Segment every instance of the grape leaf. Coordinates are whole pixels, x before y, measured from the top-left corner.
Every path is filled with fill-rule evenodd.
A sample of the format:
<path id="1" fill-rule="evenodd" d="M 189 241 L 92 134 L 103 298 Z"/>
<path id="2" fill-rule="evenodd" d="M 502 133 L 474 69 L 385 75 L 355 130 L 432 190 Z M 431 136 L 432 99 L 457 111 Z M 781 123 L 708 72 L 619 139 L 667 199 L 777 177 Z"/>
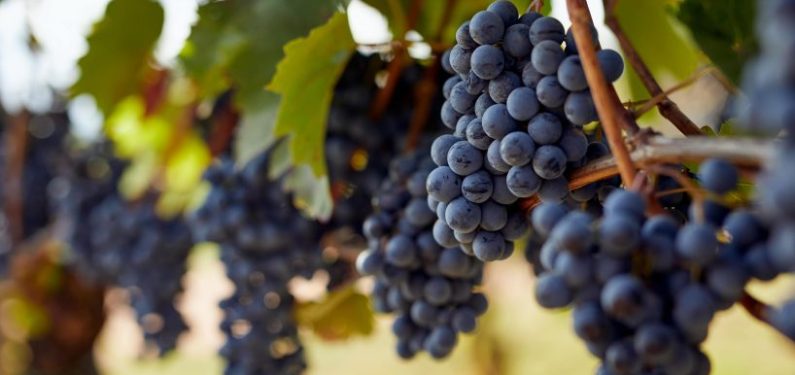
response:
<path id="1" fill-rule="evenodd" d="M 307 37 L 293 40 L 284 47 L 285 57 L 279 64 L 274 79 L 266 88 L 281 95 L 273 133 L 276 138 L 287 137 L 290 159 L 292 165 L 305 165 L 310 167 L 313 174 L 303 174 L 311 180 L 313 176 L 319 181 L 305 181 L 316 187 L 326 174 L 324 147 L 326 122 L 335 84 L 355 48 L 355 44 L 350 33 L 346 14 L 338 12 L 325 24 L 312 30 Z M 323 211 L 309 211 L 313 216 L 328 217 L 331 212 L 331 204 L 309 204 L 314 207 L 326 207 Z M 317 194 L 299 194 L 298 198 L 313 202 L 318 200 Z M 331 201 L 329 190 L 324 188 L 326 196 L 322 200 Z"/>
<path id="2" fill-rule="evenodd" d="M 755 54 L 758 48 L 754 32 L 754 22 L 756 10 L 755 1 L 741 0 L 686 0 L 680 4 L 677 14 L 678 19 L 688 27 L 693 37 L 702 50 L 723 73 L 737 85 L 739 82 L 741 73 L 746 61 Z"/>
<path id="3" fill-rule="evenodd" d="M 677 31 L 677 24 L 666 8 L 668 2 L 664 0 L 634 0 L 634 1 L 619 1 L 616 10 L 616 17 L 630 40 L 653 74 L 658 78 L 667 75 L 679 80 L 689 77 L 699 64 L 697 48 L 692 41 Z M 648 98 L 648 93 L 632 67 L 628 64 L 627 75 L 629 82 L 633 100 Z"/>
<path id="4" fill-rule="evenodd" d="M 164 19 L 164 13 L 160 4 L 152 0 L 112 0 L 107 6 L 105 16 L 97 23 L 88 39 L 89 50 L 78 62 L 81 73 L 78 80 L 71 89 L 72 95 L 89 94 L 93 96 L 100 110 L 107 116 L 118 102 L 139 90 L 141 82 L 150 68 L 148 64 L 154 47 L 160 35 Z"/>
<path id="5" fill-rule="evenodd" d="M 317 335 L 327 340 L 336 340 L 348 338 L 355 335 L 368 335 L 373 331 L 374 321 L 373 314 L 370 308 L 368 298 L 355 290 L 352 286 L 329 293 L 323 301 L 297 304 L 295 311 L 296 320 L 300 326 L 311 327 Z"/>
<path id="6" fill-rule="evenodd" d="M 272 130 L 279 99 L 277 95 L 267 92 L 264 88 L 271 80 L 277 64 L 284 56 L 283 45 L 292 39 L 305 35 L 314 27 L 323 23 L 341 6 L 345 6 L 346 0 L 323 1 L 307 0 L 241 0 L 237 1 L 211 1 L 199 7 L 199 17 L 179 58 L 188 76 L 196 82 L 201 96 L 205 98 L 212 98 L 229 89 L 235 89 L 234 101 L 242 116 L 235 144 L 235 155 L 239 164 L 243 164 L 252 157 L 267 148 L 272 142 Z"/>
<path id="7" fill-rule="evenodd" d="M 418 32 L 427 40 L 432 40 L 439 32 L 444 13 L 449 2 L 445 1 L 426 1 L 422 3 L 422 8 L 418 14 L 414 30 Z M 456 29 L 464 22 L 468 20 L 477 12 L 486 9 L 494 0 L 470 0 L 455 2 L 448 22 L 441 34 L 442 42 L 454 41 Z M 387 19 L 394 36 L 399 39 L 400 31 L 404 30 L 408 21 L 403 19 L 411 12 L 411 0 L 365 0 L 365 2 L 380 11 Z M 530 5 L 530 0 L 512 1 L 517 7 L 520 15 Z M 548 15 L 551 9 L 550 1 L 545 1 L 542 13 Z"/>

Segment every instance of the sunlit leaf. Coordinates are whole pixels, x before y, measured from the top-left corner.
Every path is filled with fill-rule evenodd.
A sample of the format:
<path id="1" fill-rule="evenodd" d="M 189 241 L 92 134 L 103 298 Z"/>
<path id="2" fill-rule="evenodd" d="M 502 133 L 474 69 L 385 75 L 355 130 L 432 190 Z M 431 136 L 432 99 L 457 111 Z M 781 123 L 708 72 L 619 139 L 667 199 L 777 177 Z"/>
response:
<path id="1" fill-rule="evenodd" d="M 326 24 L 315 29 L 305 38 L 296 39 L 285 46 L 285 58 L 279 63 L 276 74 L 268 89 L 281 95 L 273 131 L 274 138 L 287 137 L 289 154 L 292 165 L 305 165 L 311 169 L 312 174 L 302 176 L 310 178 L 314 177 L 314 181 L 303 181 L 314 187 L 321 183 L 326 174 L 324 147 L 326 123 L 334 87 L 351 54 L 355 48 L 355 44 L 350 33 L 346 15 L 338 12 Z M 325 193 L 329 203 L 317 203 L 317 192 L 312 191 L 310 195 L 297 194 L 298 199 L 308 200 L 308 207 L 329 207 L 322 211 L 310 210 L 309 213 L 315 216 L 326 217 L 330 215 L 330 195 Z"/>
<path id="2" fill-rule="evenodd" d="M 344 339 L 357 335 L 368 335 L 373 331 L 374 321 L 373 314 L 367 297 L 356 291 L 352 286 L 329 293 L 323 301 L 300 304 L 296 306 L 295 315 L 299 325 L 311 327 L 317 335 L 327 340 L 335 340 Z"/>
<path id="3" fill-rule="evenodd" d="M 164 19 L 163 9 L 157 1 L 149 0 L 112 0 L 108 5 L 103 19 L 97 23 L 88 39 L 88 52 L 79 60 L 80 77 L 71 89 L 72 95 L 89 94 L 93 96 L 100 110 L 107 115 L 120 100 L 138 91 L 147 72 L 152 70 L 147 64 L 160 34 Z"/>
<path id="4" fill-rule="evenodd" d="M 278 96 L 263 89 L 271 81 L 277 65 L 284 55 L 283 46 L 291 40 L 305 35 L 313 28 L 328 20 L 334 12 L 347 4 L 345 0 L 322 1 L 308 0 L 240 0 L 236 1 L 212 1 L 199 7 L 199 18 L 181 54 L 181 60 L 187 73 L 199 86 L 200 95 L 205 98 L 212 98 L 229 89 L 235 89 L 235 104 L 241 111 L 242 118 L 236 142 L 236 156 L 238 163 L 242 164 L 255 155 L 265 150 L 272 141 L 271 136 Z"/>
<path id="5" fill-rule="evenodd" d="M 679 7 L 677 14 L 678 18 L 690 29 L 692 35 L 702 50 L 722 72 L 736 84 L 739 83 L 741 73 L 746 61 L 757 52 L 757 45 L 754 33 L 754 22 L 756 11 L 756 2 L 747 0 L 685 0 Z"/>
<path id="6" fill-rule="evenodd" d="M 656 78 L 661 82 L 663 77 L 670 77 L 677 80 L 682 80 L 690 76 L 699 65 L 698 50 L 692 41 L 687 38 L 677 29 L 678 25 L 667 9 L 667 0 L 634 0 L 632 1 L 619 1 L 616 10 L 616 17 L 635 48 Z M 632 99 L 636 100 L 648 98 L 648 93 L 642 85 L 636 73 L 628 64 L 627 75 L 632 93 Z"/>

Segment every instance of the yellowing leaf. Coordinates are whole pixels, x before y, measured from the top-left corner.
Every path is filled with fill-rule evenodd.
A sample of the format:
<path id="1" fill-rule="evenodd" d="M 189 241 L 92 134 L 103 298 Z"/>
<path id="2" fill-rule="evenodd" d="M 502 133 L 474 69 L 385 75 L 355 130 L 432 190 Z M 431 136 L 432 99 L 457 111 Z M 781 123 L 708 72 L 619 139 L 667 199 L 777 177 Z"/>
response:
<path id="1" fill-rule="evenodd" d="M 368 335 L 373 331 L 374 321 L 368 298 L 360 293 L 356 292 L 352 285 L 329 294 L 324 301 L 298 304 L 295 311 L 295 316 L 299 325 L 311 327 L 317 335 L 327 340 L 334 340 L 345 339 L 355 335 Z"/>

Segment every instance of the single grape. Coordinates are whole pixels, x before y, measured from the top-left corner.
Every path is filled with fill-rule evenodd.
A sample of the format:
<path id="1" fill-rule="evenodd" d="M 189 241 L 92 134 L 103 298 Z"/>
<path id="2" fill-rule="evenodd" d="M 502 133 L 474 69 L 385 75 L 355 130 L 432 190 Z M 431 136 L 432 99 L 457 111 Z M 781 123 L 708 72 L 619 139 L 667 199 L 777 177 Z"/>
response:
<path id="1" fill-rule="evenodd" d="M 441 119 L 445 126 L 449 128 L 454 130 L 456 126 L 458 121 L 462 115 L 454 109 L 449 101 L 445 101 L 441 108 Z"/>
<path id="2" fill-rule="evenodd" d="M 450 51 L 449 57 L 450 65 L 454 71 L 456 73 L 460 75 L 465 76 L 470 72 L 471 67 L 471 63 L 473 52 L 472 48 L 471 50 L 459 45 L 455 45 Z"/>
<path id="3" fill-rule="evenodd" d="M 577 162 L 581 160 L 586 156 L 588 145 L 588 141 L 587 137 L 582 130 L 573 127 L 569 127 L 564 132 L 557 145 L 563 150 L 567 157 L 567 161 L 572 162 Z"/>
<path id="4" fill-rule="evenodd" d="M 483 91 L 487 89 L 489 81 L 481 78 L 476 75 L 472 70 L 469 73 L 463 81 L 465 85 L 465 89 L 467 93 L 476 97 L 480 95 Z"/>
<path id="5" fill-rule="evenodd" d="M 576 55 L 571 55 L 562 60 L 557 72 L 557 77 L 562 87 L 572 92 L 585 90 L 588 86 L 580 57 Z"/>
<path id="6" fill-rule="evenodd" d="M 497 0 L 488 6 L 487 10 L 491 12 L 496 13 L 501 19 L 506 27 L 515 24 L 518 20 L 518 11 L 515 5 L 511 2 L 507 0 Z"/>
<path id="7" fill-rule="evenodd" d="M 505 71 L 497 77 L 489 82 L 488 89 L 489 94 L 493 101 L 497 103 L 506 103 L 507 100 L 512 91 L 522 86 L 521 79 L 514 73 L 509 71 Z"/>
<path id="8" fill-rule="evenodd" d="M 520 167 L 525 165 L 533 159 L 533 155 L 535 151 L 535 145 L 532 139 L 528 133 L 520 131 L 516 131 L 507 134 L 500 142 L 500 156 L 508 165 Z"/>
<path id="9" fill-rule="evenodd" d="M 544 273 L 536 280 L 535 293 L 536 299 L 540 305 L 546 308 L 559 308 L 564 307 L 571 303 L 573 299 L 573 295 L 564 278 L 560 275 L 552 273 Z"/>
<path id="10" fill-rule="evenodd" d="M 542 202 L 546 202 L 559 203 L 567 196 L 569 191 L 568 186 L 568 182 L 565 177 L 561 177 L 551 180 L 544 180 L 538 192 L 538 195 Z"/>
<path id="11" fill-rule="evenodd" d="M 539 80 L 536 86 L 536 94 L 540 103 L 549 108 L 558 108 L 563 105 L 569 93 L 566 89 L 562 87 L 555 76 L 545 76 Z"/>
<path id="12" fill-rule="evenodd" d="M 511 192 L 507 184 L 507 175 L 498 175 L 493 177 L 494 189 L 492 195 L 492 199 L 500 204 L 509 205 L 517 201 L 518 197 Z"/>
<path id="13" fill-rule="evenodd" d="M 481 221 L 481 209 L 479 205 L 471 202 L 463 197 L 459 197 L 451 201 L 448 205 L 445 211 L 445 220 L 449 227 L 455 231 L 465 232 L 471 232 L 477 228 Z"/>
<path id="14" fill-rule="evenodd" d="M 483 157 L 482 152 L 466 141 L 459 141 L 451 146 L 447 155 L 447 160 L 449 168 L 454 172 L 460 176 L 466 176 L 475 172 L 480 169 L 483 163 Z"/>
<path id="15" fill-rule="evenodd" d="M 578 54 L 576 43 L 571 26 L 566 32 L 565 37 L 565 42 L 566 46 L 565 50 L 567 54 L 572 55 Z M 593 43 L 597 50 L 600 50 L 599 46 L 598 33 L 595 25 L 591 24 L 591 35 Z"/>
<path id="16" fill-rule="evenodd" d="M 531 165 L 526 165 L 524 166 L 515 166 L 510 169 L 506 177 L 506 182 L 508 190 L 515 196 L 524 198 L 532 196 L 541 188 L 542 180 L 534 171 Z"/>
<path id="17" fill-rule="evenodd" d="M 449 74 L 455 74 L 456 72 L 453 68 L 451 64 L 450 56 L 451 54 L 451 50 L 447 50 L 442 54 L 441 59 L 441 65 L 443 69 L 443 70 Z"/>
<path id="18" fill-rule="evenodd" d="M 564 112 L 568 120 L 575 125 L 583 125 L 598 120 L 596 109 L 589 90 L 584 91 L 570 93 L 567 97 L 564 104 Z"/>
<path id="19" fill-rule="evenodd" d="M 543 145 L 554 144 L 559 140 L 563 133 L 563 127 L 559 119 L 554 114 L 547 112 L 541 112 L 531 118 L 528 124 L 527 131 L 530 136 L 536 144 Z"/>
<path id="20" fill-rule="evenodd" d="M 482 45 L 490 45 L 498 42 L 502 39 L 506 25 L 497 13 L 489 11 L 480 11 L 473 16 L 469 23 L 469 29 L 472 39 L 476 42 Z"/>
<path id="21" fill-rule="evenodd" d="M 646 292 L 641 281 L 632 275 L 622 274 L 610 278 L 604 286 L 601 296 L 601 301 L 602 307 L 606 313 L 625 324 L 634 325 L 640 324 L 646 313 Z"/>
<path id="22" fill-rule="evenodd" d="M 543 17 L 540 13 L 534 11 L 530 11 L 520 16 L 518 22 L 527 25 L 528 27 L 532 25 L 535 21 Z"/>
<path id="23" fill-rule="evenodd" d="M 546 16 L 537 19 L 530 25 L 529 36 L 530 40 L 535 47 L 540 43 L 547 40 L 555 42 L 558 44 L 562 43 L 565 37 L 564 28 L 562 24 L 555 18 Z"/>
<path id="24" fill-rule="evenodd" d="M 537 149 L 533 157 L 532 163 L 533 169 L 537 175 L 546 180 L 552 180 L 561 176 L 565 170 L 567 157 L 563 150 L 556 146 L 552 145 L 543 145 Z"/>
<path id="25" fill-rule="evenodd" d="M 474 50 L 471 55 L 471 70 L 479 77 L 486 80 L 490 80 L 496 78 L 503 70 L 505 63 L 504 56 L 501 50 L 497 47 L 490 45 L 481 45 Z"/>
<path id="26" fill-rule="evenodd" d="M 471 121 L 467 126 L 465 134 L 467 140 L 471 145 L 480 150 L 487 150 L 493 140 L 487 135 L 483 129 L 482 122 L 481 120 L 476 118 Z"/>
<path id="27" fill-rule="evenodd" d="M 430 196 L 441 202 L 448 202 L 460 195 L 461 193 L 460 187 L 461 183 L 461 178 L 450 168 L 446 166 L 440 166 L 432 171 L 428 177 L 426 185 L 427 190 Z"/>
<path id="28" fill-rule="evenodd" d="M 640 373 L 643 363 L 632 345 L 631 341 L 618 341 L 611 344 L 608 348 L 605 355 L 605 362 L 608 369 L 617 375 L 627 375 Z"/>
<path id="29" fill-rule="evenodd" d="M 507 173 L 510 170 L 511 166 L 504 161 L 501 156 L 500 150 L 501 146 L 501 142 L 498 140 L 494 140 L 489 146 L 486 155 L 486 165 L 494 171 L 501 172 L 501 174 Z M 493 174 L 499 174 L 497 173 L 492 173 Z"/>
<path id="30" fill-rule="evenodd" d="M 549 203 L 543 203 L 533 209 L 531 215 L 531 222 L 534 230 L 543 236 L 549 236 L 552 230 L 562 218 L 566 216 L 567 210 L 565 206 L 559 204 Z"/>
<path id="31" fill-rule="evenodd" d="M 461 79 L 458 75 L 454 75 L 447 79 L 443 85 L 443 95 L 445 99 L 449 99 L 450 94 L 452 90 L 453 86 L 462 81 Z"/>
<path id="32" fill-rule="evenodd" d="M 528 63 L 522 67 L 522 81 L 525 86 L 535 89 L 540 81 L 544 76 L 544 75 L 537 71 L 532 65 L 532 63 Z"/>
<path id="33" fill-rule="evenodd" d="M 703 223 L 695 223 L 691 222 L 682 227 L 677 236 L 676 241 L 676 247 L 678 254 L 687 259 L 701 265 L 707 265 L 717 256 L 718 248 L 718 243 L 715 232 L 715 228 L 711 224 Z"/>
<path id="34" fill-rule="evenodd" d="M 512 91 L 508 97 L 506 103 L 506 107 L 511 117 L 518 121 L 525 121 L 529 120 L 539 112 L 539 103 L 533 89 L 525 87 L 521 87 Z"/>
<path id="35" fill-rule="evenodd" d="M 463 114 L 468 112 L 473 109 L 476 98 L 476 96 L 470 94 L 466 89 L 466 82 L 460 82 L 451 89 L 450 96 L 448 100 L 452 107 L 458 112 Z"/>
<path id="36" fill-rule="evenodd" d="M 724 159 L 712 158 L 703 162 L 699 168 L 698 177 L 702 185 L 707 189 L 718 194 L 724 194 L 736 188 L 738 181 L 738 173 L 735 167 L 730 163 Z"/>
<path id="37" fill-rule="evenodd" d="M 499 103 L 491 106 L 485 111 L 482 117 L 482 126 L 487 135 L 493 139 L 500 140 L 507 134 L 517 129 L 516 122 L 510 115 L 505 104 L 499 104 Z"/>
<path id="38" fill-rule="evenodd" d="M 491 201 L 487 201 L 481 206 L 482 216 L 481 225 L 480 223 L 481 228 L 490 231 L 499 231 L 503 229 L 507 223 L 508 217 L 507 209 L 502 205 Z"/>
<path id="39" fill-rule="evenodd" d="M 597 57 L 600 68 L 608 82 L 615 82 L 622 75 L 624 68 L 624 62 L 620 55 L 617 51 L 610 49 L 604 49 L 597 51 Z"/>
<path id="40" fill-rule="evenodd" d="M 460 138 L 449 134 L 445 134 L 436 138 L 432 144 L 431 149 L 431 157 L 434 162 L 437 166 L 447 166 L 447 154 L 452 145 L 462 140 Z"/>
<path id="41" fill-rule="evenodd" d="M 455 129 L 453 133 L 454 136 L 459 137 L 466 138 L 466 129 L 471 121 L 472 121 L 478 118 L 470 113 L 465 115 L 461 116 L 457 122 Z"/>
<path id="42" fill-rule="evenodd" d="M 458 241 L 454 238 L 453 230 L 442 220 L 437 220 L 434 224 L 432 232 L 433 233 L 433 237 L 439 245 L 445 248 L 453 248 L 458 245 Z"/>
<path id="43" fill-rule="evenodd" d="M 456 32 L 455 36 L 457 44 L 468 49 L 473 49 L 477 47 L 478 43 L 473 40 L 470 34 L 469 21 L 466 21 L 460 25 Z"/>
<path id="44" fill-rule="evenodd" d="M 649 323 L 641 326 L 636 333 L 634 339 L 634 348 L 644 361 L 653 365 L 659 365 L 671 361 L 675 353 L 678 342 L 674 329 L 666 325 L 659 323 Z"/>
<path id="45" fill-rule="evenodd" d="M 478 118 L 482 118 L 485 111 L 491 106 L 495 104 L 495 103 L 487 93 L 482 93 L 478 98 L 475 103 L 475 113 Z"/>
<path id="46" fill-rule="evenodd" d="M 468 200 L 475 203 L 482 203 L 486 201 L 491 197 L 493 190 L 493 185 L 491 175 L 486 171 L 482 170 L 469 175 L 464 178 L 461 187 L 462 195 Z"/>
<path id="47" fill-rule="evenodd" d="M 529 26 L 521 23 L 517 23 L 508 27 L 505 33 L 503 45 L 504 50 L 510 55 L 516 58 L 521 58 L 527 56 L 531 53 L 533 47 L 529 39 Z"/>
<path id="48" fill-rule="evenodd" d="M 601 250 L 608 255 L 619 257 L 623 256 L 627 256 L 640 245 L 641 239 L 641 229 L 637 222 L 630 216 L 622 215 L 609 215 L 604 217 L 600 225 L 600 240 Z"/>
<path id="49" fill-rule="evenodd" d="M 531 62 L 534 68 L 539 72 L 546 75 L 551 75 L 556 74 L 558 68 L 565 56 L 559 42 L 549 40 L 545 40 L 535 45 L 531 53 Z"/>

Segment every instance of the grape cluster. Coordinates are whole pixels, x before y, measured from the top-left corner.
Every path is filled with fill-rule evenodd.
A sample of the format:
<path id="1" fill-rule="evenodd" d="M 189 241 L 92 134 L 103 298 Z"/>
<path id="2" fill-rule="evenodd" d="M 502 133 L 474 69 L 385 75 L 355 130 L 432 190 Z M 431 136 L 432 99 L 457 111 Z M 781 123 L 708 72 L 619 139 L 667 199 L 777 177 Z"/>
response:
<path id="1" fill-rule="evenodd" d="M 348 228 L 358 232 L 368 212 L 361 208 L 369 205 L 372 197 L 377 193 L 380 183 L 386 176 L 390 161 L 399 154 L 410 120 L 414 103 L 412 87 L 420 77 L 420 68 L 416 65 L 407 66 L 401 73 L 389 103 L 379 120 L 370 119 L 369 113 L 378 88 L 376 84 L 376 74 L 385 67 L 383 60 L 377 55 L 366 56 L 355 53 L 351 58 L 336 85 L 330 110 L 325 145 L 326 157 L 335 203 L 332 219 L 327 226 L 334 229 Z"/>
<path id="2" fill-rule="evenodd" d="M 792 119 L 795 114 L 795 67 L 792 62 L 795 57 L 795 3 L 791 0 L 766 0 L 758 2 L 757 21 L 757 31 L 761 52 L 758 57 L 746 65 L 743 74 L 742 88 L 748 99 L 747 101 L 740 101 L 741 105 L 738 109 L 743 125 L 748 129 L 767 134 L 776 134 L 782 131 L 792 132 L 795 128 Z"/>
<path id="3" fill-rule="evenodd" d="M 397 353 L 406 360 L 425 350 L 434 358 L 443 358 L 450 354 L 457 342 L 458 333 L 470 333 L 476 328 L 476 318 L 485 312 L 487 305 L 486 297 L 472 291 L 481 281 L 483 265 L 481 261 L 467 255 L 458 247 L 440 247 L 434 239 L 436 230 L 434 214 L 427 205 L 428 196 L 424 182 L 434 166 L 426 153 L 416 153 L 396 159 L 375 200 L 376 211 L 364 223 L 364 232 L 368 240 L 368 249 L 359 256 L 356 266 L 363 275 L 375 275 L 376 280 L 372 296 L 376 311 L 396 314 L 392 329 L 398 339 Z"/>
<path id="4" fill-rule="evenodd" d="M 117 196 L 110 196 L 94 209 L 81 225 L 94 229 L 88 236 L 88 243 L 79 244 L 81 249 L 91 248 L 94 255 L 93 267 L 103 273 L 105 283 L 123 287 L 129 291 L 131 305 L 143 330 L 145 340 L 163 354 L 175 348 L 179 336 L 188 328 L 174 305 L 182 291 L 182 278 L 186 271 L 186 260 L 193 245 L 191 233 L 185 221 L 180 218 L 162 219 L 155 211 L 154 198 L 135 203 L 129 203 Z"/>
<path id="5" fill-rule="evenodd" d="M 115 254 L 109 249 L 105 249 L 94 245 L 94 236 L 102 237 L 102 234 L 85 224 L 94 213 L 100 210 L 103 202 L 115 202 L 118 197 L 117 187 L 126 163 L 112 156 L 112 150 L 108 144 L 100 143 L 86 150 L 76 152 L 62 169 L 60 177 L 52 184 L 58 187 L 51 190 L 53 195 L 59 197 L 59 220 L 63 223 L 65 240 L 70 248 L 70 265 L 83 279 L 97 284 L 112 283 L 120 266 L 118 263 L 125 254 Z M 103 245 L 107 242 L 103 238 Z"/>
<path id="6" fill-rule="evenodd" d="M 193 245 L 191 233 L 185 221 L 179 217 L 163 219 L 155 211 L 156 198 L 148 195 L 136 202 L 124 201 L 116 188 L 125 163 L 110 156 L 111 152 L 104 144 L 74 156 L 69 174 L 54 183 L 53 194 L 62 196 L 61 221 L 66 228 L 66 241 L 70 246 L 72 258 L 70 263 L 78 275 L 91 282 L 125 288 L 129 293 L 130 301 L 147 342 L 162 355 L 176 347 L 178 337 L 188 328 L 173 304 L 182 292 L 181 280 L 186 270 L 186 260 Z"/>
<path id="7" fill-rule="evenodd" d="M 441 58 L 443 67 L 454 75 L 445 82 L 443 90 L 446 100 L 441 109 L 441 121 L 454 132 L 438 138 L 432 145 L 431 155 L 438 167 L 428 177 L 429 204 L 437 213 L 437 241 L 444 246 L 460 246 L 467 252 L 485 261 L 504 259 L 512 253 L 514 240 L 523 234 L 522 216 L 511 207 L 519 199 L 538 195 L 542 201 L 559 202 L 570 196 L 565 174 L 568 169 L 583 164 L 589 150 L 589 141 L 581 126 L 598 119 L 571 31 L 566 32 L 557 19 L 530 12 L 520 16 L 510 1 L 497 1 L 460 26 L 456 34 L 457 44 Z M 615 81 L 623 73 L 623 61 L 616 51 L 605 49 L 598 51 L 600 65 L 609 82 Z M 596 190 L 596 185 L 583 192 L 582 197 L 591 199 Z"/>
<path id="8" fill-rule="evenodd" d="M 212 187 L 204 203 L 191 217 L 192 230 L 198 240 L 219 243 L 221 251 L 221 258 L 226 267 L 226 274 L 235 286 L 234 294 L 220 303 L 225 316 L 220 328 L 228 338 L 220 353 L 227 359 L 226 374 L 301 374 L 306 366 L 296 324 L 292 316 L 294 300 L 288 289 L 288 282 L 295 276 L 310 277 L 323 261 L 319 246 L 319 229 L 317 224 L 302 217 L 292 204 L 292 197 L 282 191 L 280 182 L 268 180 L 269 153 L 265 152 L 248 162 L 241 170 L 236 170 L 232 162 L 225 159 L 205 172 L 205 179 Z"/>
<path id="9" fill-rule="evenodd" d="M 752 228 L 766 227 L 770 235 L 767 243 L 757 244 L 751 262 L 759 274 L 767 279 L 774 277 L 777 271 L 795 272 L 795 201 L 793 194 L 795 187 L 795 168 L 792 162 L 795 158 L 795 121 L 795 65 L 792 60 L 795 55 L 795 0 L 768 0 L 758 2 L 757 28 L 762 54 L 745 68 L 743 87 L 749 98 L 747 107 L 743 108 L 742 119 L 746 128 L 765 133 L 784 133 L 783 142 L 779 145 L 774 159 L 757 180 L 757 200 L 760 219 L 754 222 Z M 771 323 L 783 333 L 795 340 L 795 300 L 783 304 L 781 308 L 771 312 Z"/>
<path id="10" fill-rule="evenodd" d="M 700 349 L 715 315 L 746 298 L 745 287 L 750 280 L 770 281 L 781 273 L 795 271 L 795 263 L 787 263 L 785 257 L 792 252 L 792 242 L 770 235 L 759 213 L 746 209 L 737 209 L 726 214 L 709 217 L 707 200 L 702 206 L 695 198 L 678 219 L 670 212 L 648 216 L 643 196 L 617 188 L 604 201 L 602 216 L 594 216 L 559 204 L 545 203 L 535 208 L 531 219 L 534 232 L 545 240 L 534 240 L 528 257 L 540 273 L 535 290 L 536 300 L 546 308 L 560 308 L 573 305 L 574 330 L 593 354 L 604 361 L 599 374 L 707 374 L 710 370 L 709 360 Z M 710 159 L 702 163 L 696 176 L 702 188 L 716 199 L 736 190 L 740 178 L 736 168 L 723 159 Z M 788 304 L 782 310 L 771 312 L 771 322 L 786 334 L 792 335 L 795 319 L 786 313 L 793 308 Z"/>
<path id="11" fill-rule="evenodd" d="M 65 140 L 69 130 L 69 124 L 68 119 L 64 113 L 54 112 L 49 114 L 33 115 L 28 123 L 24 137 L 23 144 L 16 144 L 12 147 L 24 147 L 24 164 L 21 171 L 21 199 L 22 213 L 21 222 L 22 238 L 27 239 L 33 236 L 40 230 L 52 223 L 56 213 L 54 200 L 48 190 L 52 188 L 51 183 L 57 176 L 62 162 L 68 158 Z M 3 213 L 0 213 L 0 275 L 3 275 L 12 252 L 10 227 L 3 208 Z M 10 162 L 8 153 L 13 150 L 6 149 L 5 137 L 0 145 L 0 175 L 6 175 L 5 170 Z M 6 193 L 4 184 L 0 184 L 0 206 L 5 208 Z M 4 135 L 6 127 L 0 120 L 0 136 Z"/>

